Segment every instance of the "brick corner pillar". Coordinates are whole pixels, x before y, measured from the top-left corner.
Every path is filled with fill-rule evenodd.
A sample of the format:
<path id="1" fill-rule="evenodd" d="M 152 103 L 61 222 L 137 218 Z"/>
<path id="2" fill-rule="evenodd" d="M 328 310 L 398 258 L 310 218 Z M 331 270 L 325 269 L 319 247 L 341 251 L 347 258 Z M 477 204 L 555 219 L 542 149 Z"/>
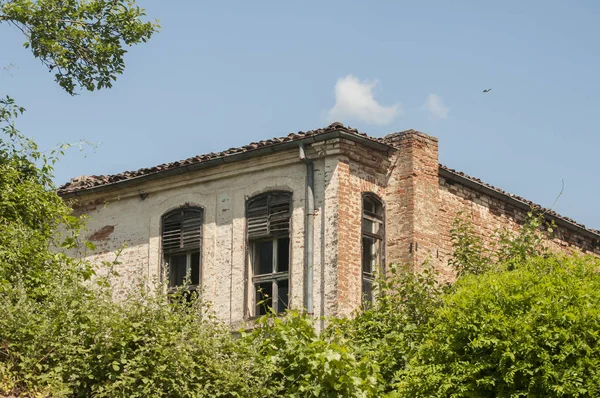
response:
<path id="1" fill-rule="evenodd" d="M 384 140 L 397 149 L 392 155 L 392 164 L 389 174 L 389 180 L 386 192 L 386 254 L 388 263 L 409 263 L 418 266 L 429 257 L 435 264 L 437 259 L 440 237 L 439 227 L 437 221 L 439 209 L 439 182 L 438 139 L 434 137 L 415 130 L 408 130 L 387 135 Z"/>

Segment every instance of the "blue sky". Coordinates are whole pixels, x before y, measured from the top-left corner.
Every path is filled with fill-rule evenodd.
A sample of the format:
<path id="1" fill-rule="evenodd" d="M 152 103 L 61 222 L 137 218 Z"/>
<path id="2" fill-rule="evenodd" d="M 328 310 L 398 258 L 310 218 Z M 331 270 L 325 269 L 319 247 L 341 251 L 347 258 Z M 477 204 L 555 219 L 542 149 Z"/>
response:
<path id="1" fill-rule="evenodd" d="M 600 195 L 600 183 L 596 169 L 600 139 L 600 43 L 600 2 L 591 1 L 512 1 L 492 2 L 470 1 L 291 2 L 273 1 L 227 1 L 217 2 L 138 0 L 151 19 L 159 19 L 163 29 L 147 44 L 130 49 L 125 74 L 118 79 L 113 89 L 71 97 L 59 89 L 51 74 L 20 45 L 24 40 L 16 29 L 0 23 L 0 66 L 11 66 L 0 74 L 0 93 L 9 94 L 29 110 L 19 121 L 20 130 L 36 138 L 41 148 L 51 148 L 60 142 L 76 142 L 83 139 L 100 144 L 97 149 L 71 150 L 56 168 L 56 180 L 60 185 L 73 176 L 116 173 L 167 162 L 329 124 L 334 118 L 374 136 L 413 128 L 440 138 L 440 162 L 547 207 L 553 204 L 564 180 L 564 192 L 554 207 L 557 212 L 600 230 L 600 213 L 595 206 Z"/>

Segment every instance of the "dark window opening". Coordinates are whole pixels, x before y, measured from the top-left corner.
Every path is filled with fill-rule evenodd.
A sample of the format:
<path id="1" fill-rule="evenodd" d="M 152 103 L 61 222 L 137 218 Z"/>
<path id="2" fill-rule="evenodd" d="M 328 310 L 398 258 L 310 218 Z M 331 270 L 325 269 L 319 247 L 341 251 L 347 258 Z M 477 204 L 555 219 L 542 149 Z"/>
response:
<path id="1" fill-rule="evenodd" d="M 373 285 L 378 272 L 382 272 L 384 264 L 383 252 L 383 243 L 385 238 L 384 223 L 384 213 L 383 204 L 379 199 L 372 195 L 364 195 L 363 199 L 362 226 L 362 299 L 363 305 L 372 305 L 374 300 Z"/>
<path id="2" fill-rule="evenodd" d="M 256 315 L 266 315 L 269 309 L 273 306 L 272 302 L 273 294 L 273 285 L 270 281 L 265 283 L 261 283 L 255 284 L 256 290 Z"/>
<path id="3" fill-rule="evenodd" d="M 192 291 L 201 284 L 201 253 L 203 214 L 201 209 L 197 208 L 180 208 L 164 215 L 162 219 L 162 248 L 164 265 L 168 271 L 167 275 L 169 288 L 174 288 L 180 286 L 187 285 Z"/>
<path id="4" fill-rule="evenodd" d="M 247 233 L 250 247 L 252 251 L 251 261 L 252 279 L 252 293 L 254 300 L 254 316 L 265 315 L 271 309 L 276 313 L 284 312 L 288 307 L 289 303 L 290 226 L 291 212 L 291 194 L 284 192 L 272 192 L 250 199 L 247 206 Z"/>

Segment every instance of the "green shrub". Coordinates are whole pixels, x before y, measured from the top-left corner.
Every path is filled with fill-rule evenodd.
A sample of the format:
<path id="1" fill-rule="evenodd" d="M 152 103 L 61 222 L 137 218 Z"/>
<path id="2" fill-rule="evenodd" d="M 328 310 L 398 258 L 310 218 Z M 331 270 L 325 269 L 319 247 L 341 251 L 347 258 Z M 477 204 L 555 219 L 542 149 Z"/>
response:
<path id="1" fill-rule="evenodd" d="M 442 288 L 438 282 L 439 272 L 429 263 L 425 263 L 419 269 L 406 265 L 391 265 L 385 278 L 380 278 L 376 285 L 376 298 L 373 305 L 356 314 L 354 318 L 334 321 L 325 334 L 335 332 L 345 336 L 355 344 L 357 356 L 375 365 L 380 369 L 381 378 L 378 388 L 380 394 L 390 390 L 396 372 L 404 368 L 408 360 L 419 346 L 424 334 L 427 330 L 428 321 L 441 302 Z"/>
<path id="2" fill-rule="evenodd" d="M 261 396 L 258 388 L 266 376 L 255 366 L 257 353 L 251 346 L 233 339 L 228 329 L 211 317 L 210 311 L 200 299 L 189 301 L 161 293 L 149 294 L 139 290 L 122 302 L 114 302 L 109 291 L 100 291 L 75 284 L 59 286 L 42 301 L 31 298 L 24 289 L 17 287 L 5 289 L 0 299 L 0 381 L 0 393 L 23 392 L 45 396 L 113 397 L 117 396 L 138 397 L 216 397 L 221 396 L 234 397 Z"/>
<path id="3" fill-rule="evenodd" d="M 405 371 L 399 372 L 398 395 L 408 397 L 467 397 L 508 396 L 549 397 L 571 396 L 592 397 L 600 395 L 600 286 L 599 261 L 588 258 L 547 256 L 531 258 L 511 271 L 499 271 L 460 279 L 431 322 L 431 330 Z"/>
<path id="4" fill-rule="evenodd" d="M 94 277 L 94 284 L 90 280 L 94 273 L 90 264 L 70 257 L 62 251 L 79 247 L 78 237 L 83 223 L 57 195 L 51 180 L 52 164 L 57 160 L 54 154 L 44 155 L 33 142 L 19 133 L 15 126 L 15 119 L 23 110 L 9 98 L 0 100 L 0 201 L 0 394 L 17 394 L 34 396 L 127 397 L 168 397 L 261 396 L 259 388 L 267 377 L 260 367 L 255 366 L 257 352 L 253 346 L 233 340 L 228 329 L 213 318 L 201 298 L 190 301 L 166 294 L 164 285 L 148 290 L 144 283 L 131 289 L 130 295 L 123 300 L 114 301 L 109 278 Z"/>
<path id="5" fill-rule="evenodd" d="M 313 318 L 295 311 L 289 311 L 284 317 L 266 316 L 259 321 L 259 327 L 246 337 L 259 348 L 260 358 L 257 359 L 270 376 L 263 387 L 263 397 L 375 397 L 378 387 L 378 365 L 366 358 L 360 359 L 356 357 L 354 343 L 339 333 L 317 334 Z"/>

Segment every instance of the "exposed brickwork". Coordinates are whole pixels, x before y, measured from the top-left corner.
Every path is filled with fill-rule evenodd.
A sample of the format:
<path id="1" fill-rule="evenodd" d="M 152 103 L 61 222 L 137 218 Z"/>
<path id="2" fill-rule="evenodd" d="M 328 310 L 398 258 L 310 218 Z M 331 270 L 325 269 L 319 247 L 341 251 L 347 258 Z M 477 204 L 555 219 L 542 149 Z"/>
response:
<path id="1" fill-rule="evenodd" d="M 360 211 L 361 207 L 359 194 L 352 185 L 350 171 L 349 160 L 343 160 L 338 163 L 338 176 L 339 180 L 338 197 L 338 262 L 337 266 L 338 272 L 338 315 L 346 315 L 358 305 L 356 294 L 360 289 L 358 282 L 360 278 L 360 228 Z"/>
<path id="2" fill-rule="evenodd" d="M 440 177 L 439 182 L 440 205 L 438 217 L 440 238 L 439 255 L 437 261 L 445 279 L 452 279 L 455 273 L 446 265 L 452 253 L 450 230 L 454 219 L 459 211 L 471 216 L 476 232 L 483 237 L 489 248 L 493 248 L 497 241 L 496 231 L 505 228 L 512 230 L 518 229 L 520 224 L 525 220 L 526 212 L 517 208 L 506 201 L 491 197 L 466 186 L 458 184 Z M 562 226 L 557 226 L 553 240 L 547 243 L 551 249 L 568 253 L 581 253 L 594 254 L 600 256 L 600 244 L 597 240 L 577 233 Z"/>
<path id="3" fill-rule="evenodd" d="M 407 262 L 414 265 L 422 263 L 426 258 L 436 252 L 439 241 L 437 221 L 437 214 L 439 205 L 438 182 L 438 144 L 437 139 L 413 130 L 387 135 L 386 140 L 398 148 L 394 161 L 394 167 L 390 172 L 390 177 L 386 193 L 387 213 L 387 219 L 388 263 Z"/>
<path id="4" fill-rule="evenodd" d="M 512 204 L 511 199 L 517 198 L 486 184 L 484 188 L 493 188 L 498 195 L 494 197 L 458 182 L 441 177 L 438 161 L 438 146 L 437 139 L 413 130 L 387 135 L 386 141 L 397 147 L 399 151 L 392 157 L 394 166 L 390 172 L 390 177 L 387 187 L 387 245 L 388 262 L 408 262 L 417 266 L 426 260 L 431 261 L 438 267 L 444 280 L 451 280 L 455 278 L 455 273 L 448 265 L 452 250 L 450 231 L 454 219 L 460 211 L 471 215 L 477 233 L 481 235 L 491 249 L 496 242 L 496 231 L 505 228 L 516 230 L 525 218 L 527 211 Z M 571 220 L 552 214 L 562 224 L 556 229 L 555 238 L 547 244 L 554 250 L 600 254 L 600 243 L 598 239 L 590 236 L 596 231 L 586 230 L 585 236 L 568 226 Z M 532 203 L 524 201 L 522 207 Z M 581 225 L 573 223 L 575 229 Z"/>
<path id="5" fill-rule="evenodd" d="M 440 164 L 439 167 L 440 176 L 446 175 L 448 176 L 452 176 L 454 181 L 457 178 L 462 181 L 462 186 L 465 183 L 470 186 L 475 186 L 487 191 L 495 197 L 500 196 L 502 201 L 523 205 L 528 208 L 534 208 L 539 211 L 544 213 L 548 218 L 557 220 L 557 221 L 568 224 L 573 227 L 582 229 L 592 233 L 592 234 L 600 236 L 600 230 L 588 228 L 583 224 L 557 213 L 552 209 L 544 208 L 537 204 L 522 197 L 507 192 L 499 188 L 484 182 L 477 178 L 465 174 L 465 173 L 452 169 Z"/>
<path id="6" fill-rule="evenodd" d="M 379 152 L 366 150 L 352 142 L 344 142 L 341 146 L 342 155 L 338 164 L 338 173 L 339 185 L 338 198 L 339 204 L 338 211 L 339 215 L 338 228 L 338 316 L 347 316 L 360 307 L 362 294 L 362 242 L 361 238 L 362 204 L 363 193 L 373 193 L 385 202 L 385 189 L 389 164 L 388 156 Z"/>
<path id="7" fill-rule="evenodd" d="M 93 242 L 95 241 L 99 241 L 107 239 L 114 232 L 115 226 L 113 225 L 108 225 L 99 229 L 92 234 L 88 237 L 88 240 Z"/>

